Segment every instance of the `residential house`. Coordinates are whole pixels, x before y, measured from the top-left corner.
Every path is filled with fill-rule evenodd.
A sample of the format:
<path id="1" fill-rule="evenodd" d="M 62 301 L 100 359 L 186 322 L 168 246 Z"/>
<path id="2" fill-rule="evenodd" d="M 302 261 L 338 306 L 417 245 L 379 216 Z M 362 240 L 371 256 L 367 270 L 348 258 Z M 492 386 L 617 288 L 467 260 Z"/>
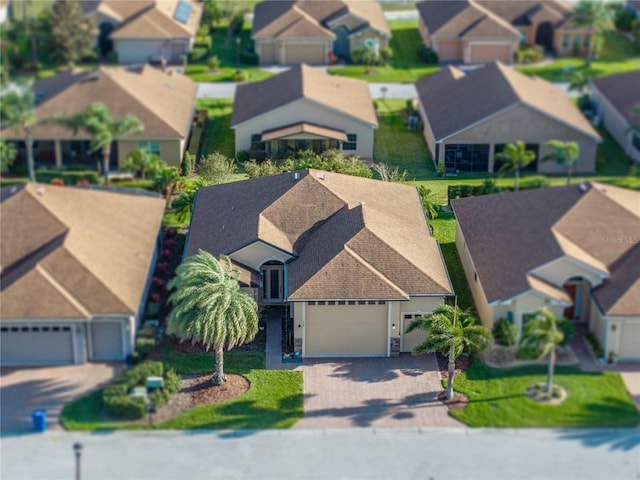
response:
<path id="1" fill-rule="evenodd" d="M 259 55 L 261 64 L 325 64 L 329 62 L 329 56 L 331 52 L 337 57 L 348 57 L 356 48 L 368 46 L 378 53 L 380 49 L 388 47 L 391 35 L 380 4 L 373 0 L 338 0 L 334 1 L 300 0 L 296 1 L 268 0 L 256 4 L 254 11 L 252 37 L 255 42 L 255 51 Z"/>
<path id="2" fill-rule="evenodd" d="M 598 118 L 611 134 L 630 158 L 635 161 L 640 161 L 640 112 L 633 113 L 634 107 L 640 110 L 640 70 L 596 78 L 591 80 L 591 97 L 596 107 Z M 635 130 L 631 127 L 635 126 Z"/>
<path id="3" fill-rule="evenodd" d="M 157 154 L 170 165 L 179 166 L 191 131 L 197 93 L 197 84 L 183 75 L 166 73 L 147 65 L 138 67 L 124 68 L 100 67 L 94 70 L 68 70 L 49 78 L 37 80 L 34 86 L 36 97 L 36 118 L 40 122 L 53 115 L 70 115 L 81 111 L 93 102 L 101 102 L 107 105 L 113 118 L 117 119 L 132 113 L 141 120 L 145 128 L 142 135 L 115 139 L 111 152 L 110 171 L 116 171 L 134 150 L 143 149 Z M 32 128 L 35 162 L 37 167 L 62 167 L 72 165 L 84 165 L 90 168 L 100 168 L 102 152 L 90 152 L 90 135 L 81 129 L 76 134 L 62 125 L 41 123 Z M 19 157 L 13 168 L 25 165 L 24 133 L 4 126 L 0 133 L 3 139 L 16 142 L 19 148 Z"/>
<path id="4" fill-rule="evenodd" d="M 286 157 L 300 150 L 310 149 L 319 152 L 329 149 L 338 149 L 349 155 L 358 155 L 364 158 L 373 158 L 373 138 L 378 122 L 367 82 L 329 75 L 304 64 L 294 67 L 283 73 L 260 82 L 237 85 L 230 127 L 235 130 L 235 139 L 236 152 L 247 150 L 251 152 L 277 158 Z"/>
<path id="5" fill-rule="evenodd" d="M 89 0 L 84 3 L 85 11 L 96 18 L 100 33 L 99 44 L 111 42 L 113 49 L 118 55 L 119 64 L 146 63 L 150 61 L 159 61 L 163 58 L 169 63 L 183 63 L 183 57 L 191 51 L 200 22 L 202 11 L 202 4 L 191 0 Z"/>
<path id="6" fill-rule="evenodd" d="M 0 313 L 0 357 L 2 366 L 17 365 L 81 364 L 89 361 L 122 360 L 133 351 L 135 337 L 146 298 L 150 274 L 155 266 L 156 247 L 165 205 L 164 198 L 30 183 L 1 188 L 0 231 L 1 268 Z"/>
<path id="7" fill-rule="evenodd" d="M 627 8 L 634 14 L 636 18 L 640 19 L 640 0 L 627 0 L 626 5 L 627 3 Z"/>
<path id="8" fill-rule="evenodd" d="M 0 0 L 0 25 L 5 24 L 9 19 L 10 0 Z"/>
<path id="9" fill-rule="evenodd" d="M 419 15 L 419 30 L 426 45 L 436 51 L 442 61 L 456 61 L 466 63 L 474 63 L 496 61 L 511 63 L 514 52 L 521 43 L 540 45 L 560 56 L 586 55 L 591 32 L 574 24 L 572 20 L 573 8 L 569 2 L 561 0 L 427 0 L 417 4 Z"/>
<path id="10" fill-rule="evenodd" d="M 501 152 L 505 144 L 522 141 L 536 153 L 536 160 L 524 170 L 548 173 L 562 173 L 566 168 L 553 162 L 539 162 L 549 151 L 543 144 L 551 139 L 578 142 L 580 154 L 573 171 L 581 173 L 591 173 L 595 171 L 596 152 L 601 137 L 561 89 L 540 78 L 527 76 L 499 62 L 494 62 L 466 74 L 455 67 L 448 66 L 436 73 L 423 78 L 416 83 L 420 112 L 424 122 L 424 135 L 436 164 L 444 162 L 449 171 L 472 172 L 498 172 L 502 163 L 493 159 L 495 154 Z"/>
<path id="11" fill-rule="evenodd" d="M 293 347 L 303 357 L 360 356 L 390 356 L 409 350 L 426 339 L 423 331 L 404 333 L 408 324 L 417 315 L 430 313 L 453 292 L 438 244 L 430 234 L 419 195 L 415 188 L 399 184 L 315 170 L 304 170 L 198 189 L 184 256 L 195 255 L 201 248 L 215 256 L 228 255 L 239 273 L 242 287 L 262 305 L 287 305 L 292 313 Z"/>
<path id="12" fill-rule="evenodd" d="M 517 325 L 519 333 L 533 311 L 546 307 L 554 314 L 588 326 L 604 349 L 605 358 L 640 359 L 640 282 L 638 276 L 640 260 L 640 192 L 596 183 L 552 187 L 453 200 L 452 205 L 457 220 L 456 247 L 482 323 L 489 329 L 500 318 L 509 319 Z"/>

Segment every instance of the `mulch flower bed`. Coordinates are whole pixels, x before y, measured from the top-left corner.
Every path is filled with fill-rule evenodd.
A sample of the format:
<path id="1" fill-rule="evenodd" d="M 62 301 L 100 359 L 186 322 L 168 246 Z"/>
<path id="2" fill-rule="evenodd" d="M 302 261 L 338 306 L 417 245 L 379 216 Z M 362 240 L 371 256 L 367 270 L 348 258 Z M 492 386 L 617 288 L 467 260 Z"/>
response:
<path id="1" fill-rule="evenodd" d="M 468 396 L 462 393 L 454 391 L 453 393 L 453 397 L 451 400 L 447 400 L 446 395 L 446 391 L 443 391 L 438 394 L 438 399 L 447 406 L 449 410 L 461 410 L 465 408 L 468 404 L 469 400 Z"/>
<path id="2" fill-rule="evenodd" d="M 446 390 L 444 390 L 438 394 L 438 399 L 446 405 L 449 410 L 461 410 L 465 408 L 469 402 L 468 396 L 462 393 L 454 391 L 452 400 L 446 400 Z M 456 359 L 455 363 L 454 378 L 463 373 L 471 364 L 471 358 L 467 355 L 461 355 Z M 448 357 L 446 357 L 440 353 L 436 353 L 437 362 L 440 370 L 441 378 L 446 379 L 448 378 Z"/>

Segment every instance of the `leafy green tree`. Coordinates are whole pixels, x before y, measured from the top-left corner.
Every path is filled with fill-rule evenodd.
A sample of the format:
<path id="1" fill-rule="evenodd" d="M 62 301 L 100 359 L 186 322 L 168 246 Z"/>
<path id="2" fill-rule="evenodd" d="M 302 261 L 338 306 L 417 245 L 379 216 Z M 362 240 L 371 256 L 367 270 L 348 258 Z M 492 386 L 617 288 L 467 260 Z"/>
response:
<path id="1" fill-rule="evenodd" d="M 141 179 L 151 178 L 155 178 L 166 165 L 166 163 L 156 154 L 152 154 L 147 151 L 142 149 L 138 149 L 129 154 L 129 155 L 123 164 L 123 169 L 140 176 Z"/>
<path id="2" fill-rule="evenodd" d="M 178 168 L 173 166 L 166 166 L 166 163 L 157 173 L 154 178 L 153 190 L 162 194 L 166 198 L 172 198 L 176 184 L 181 178 Z"/>
<path id="3" fill-rule="evenodd" d="M 102 151 L 103 159 L 103 173 L 105 180 L 109 180 L 109 162 L 112 143 L 116 138 L 142 134 L 144 127 L 143 123 L 133 114 L 129 114 L 119 119 L 113 119 L 108 107 L 103 103 L 96 102 L 91 104 L 85 109 L 69 116 L 61 115 L 54 115 L 45 120 L 48 123 L 55 123 L 65 126 L 73 131 L 74 135 L 82 129 L 91 135 L 90 152 Z"/>
<path id="4" fill-rule="evenodd" d="M 432 314 L 419 317 L 412 321 L 406 331 L 408 333 L 417 329 L 428 331 L 427 339 L 421 344 L 414 348 L 413 353 L 420 354 L 434 352 L 439 352 L 449 358 L 448 367 L 447 399 L 453 399 L 453 388 L 455 369 L 455 360 L 465 351 L 473 349 L 482 350 L 490 344 L 491 334 L 485 327 L 478 325 L 476 319 L 469 310 L 462 310 L 456 305 L 443 304 L 437 307 Z"/>
<path id="5" fill-rule="evenodd" d="M 519 178 L 520 170 L 524 168 L 535 160 L 536 155 L 534 151 L 526 149 L 525 143 L 522 141 L 518 141 L 515 143 L 510 143 L 505 145 L 503 151 L 495 155 L 494 159 L 500 160 L 504 162 L 503 166 L 500 168 L 499 173 L 510 171 L 515 171 L 514 191 L 519 191 Z"/>
<path id="6" fill-rule="evenodd" d="M 401 183 L 409 180 L 409 176 L 407 170 L 400 172 L 399 167 L 392 168 L 387 164 L 382 162 L 375 164 L 374 169 L 379 175 L 381 180 L 387 182 Z"/>
<path id="7" fill-rule="evenodd" d="M 201 24 L 206 25 L 210 27 L 213 25 L 218 25 L 225 16 L 225 9 L 220 5 L 218 1 L 214 0 L 204 0 Z"/>
<path id="8" fill-rule="evenodd" d="M 35 108 L 35 98 L 32 86 L 20 86 L 18 90 L 13 90 L 5 94 L 0 97 L 0 116 L 2 127 L 9 126 L 17 133 L 23 133 L 27 154 L 27 164 L 29 179 L 32 183 L 35 179 L 33 148 L 33 140 L 32 129 L 37 124 Z"/>
<path id="9" fill-rule="evenodd" d="M 437 195 L 423 185 L 418 186 L 418 190 L 422 203 L 425 214 L 430 221 L 437 218 L 439 212 L 441 207 L 441 203 L 438 199 Z"/>
<path id="10" fill-rule="evenodd" d="M 49 22 L 53 54 L 56 59 L 66 65 L 73 66 L 83 58 L 91 54 L 95 45 L 98 32 L 95 20 L 91 17 L 83 14 L 81 2 L 70 0 L 58 0 L 52 4 Z"/>
<path id="11" fill-rule="evenodd" d="M 0 173 L 6 173 L 15 160 L 17 152 L 13 144 L 9 144 L 5 141 L 0 141 Z"/>
<path id="12" fill-rule="evenodd" d="M 583 72 L 578 71 L 573 73 L 569 85 L 569 90 L 578 92 L 580 95 L 584 94 L 589 84 L 590 79 L 589 75 Z"/>
<path id="13" fill-rule="evenodd" d="M 612 12 L 605 4 L 602 0 L 581 0 L 574 6 L 574 14 L 572 20 L 574 24 L 578 27 L 584 28 L 588 30 L 589 36 L 588 53 L 584 64 L 589 67 L 592 62 L 594 43 L 593 35 L 597 32 L 603 32 L 611 30 L 614 28 Z"/>
<path id="14" fill-rule="evenodd" d="M 553 149 L 552 152 L 544 156 L 541 160 L 544 161 L 554 160 L 557 164 L 567 168 L 567 185 L 570 185 L 573 167 L 578 160 L 579 150 L 579 145 L 575 142 L 565 142 L 558 140 L 552 140 L 545 143 L 546 147 Z"/>
<path id="15" fill-rule="evenodd" d="M 208 184 L 220 184 L 230 182 L 237 171 L 237 166 L 234 160 L 229 158 L 223 154 L 218 152 L 214 152 L 205 157 L 203 156 L 198 163 L 198 174 L 206 180 Z"/>
<path id="16" fill-rule="evenodd" d="M 196 255 L 188 258 L 177 268 L 176 275 L 167 285 L 172 292 L 168 300 L 173 307 L 167 319 L 168 333 L 173 334 L 184 340 L 189 340 L 193 343 L 200 342 L 207 348 L 215 350 L 215 373 L 212 380 L 215 385 L 220 385 L 226 381 L 224 370 L 224 351 L 251 341 L 258 331 L 258 308 L 256 302 L 241 290 L 238 282 L 240 273 L 232 268 L 231 260 L 223 255 L 219 261 L 208 252 L 200 250 Z"/>
<path id="17" fill-rule="evenodd" d="M 559 324 L 559 319 L 548 310 L 544 308 L 534 312 L 534 317 L 526 324 L 520 344 L 527 347 L 533 347 L 536 349 L 540 359 L 544 358 L 548 355 L 549 359 L 547 380 L 545 390 L 546 394 L 551 394 L 556 355 L 556 347 L 563 342 L 564 336 L 563 331 Z"/>

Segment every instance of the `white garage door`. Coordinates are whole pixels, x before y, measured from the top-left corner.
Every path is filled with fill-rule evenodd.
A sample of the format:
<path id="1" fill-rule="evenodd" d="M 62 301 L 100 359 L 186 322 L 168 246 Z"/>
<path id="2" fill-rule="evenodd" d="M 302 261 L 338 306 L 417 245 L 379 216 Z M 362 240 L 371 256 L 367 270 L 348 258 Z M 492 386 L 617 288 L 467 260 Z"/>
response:
<path id="1" fill-rule="evenodd" d="M 72 326 L 68 325 L 31 325 L 29 326 L 4 326 L 0 328 L 0 362 L 3 366 L 40 365 L 74 364 L 73 349 L 73 335 Z"/>
<path id="2" fill-rule="evenodd" d="M 407 334 L 406 330 L 410 324 L 418 315 L 414 314 L 402 314 L 401 329 L 402 327 L 401 348 L 401 352 L 412 352 L 415 347 L 425 341 L 427 336 L 427 332 L 421 329 L 417 329 Z"/>
<path id="3" fill-rule="evenodd" d="M 93 321 L 91 325 L 93 353 L 92 360 L 119 360 L 124 359 L 122 332 L 122 322 L 97 321 Z"/>
<path id="4" fill-rule="evenodd" d="M 163 54 L 162 44 L 152 40 L 147 41 L 141 40 L 143 41 L 116 41 L 114 44 L 114 48 L 118 54 L 118 61 L 120 64 L 143 63 L 147 63 L 150 56 L 159 56 Z"/>
<path id="5" fill-rule="evenodd" d="M 470 62 L 485 62 L 500 61 L 507 64 L 512 63 L 511 50 L 510 45 L 471 45 Z"/>
<path id="6" fill-rule="evenodd" d="M 620 359 L 633 359 L 635 360 L 640 359 L 640 324 L 628 322 L 622 324 L 622 329 L 620 333 L 619 356 Z"/>
<path id="7" fill-rule="evenodd" d="M 324 44 L 317 45 L 311 44 L 285 44 L 285 64 L 292 64 L 304 63 L 311 64 L 323 64 L 327 62 L 327 58 L 325 58 L 325 48 Z"/>
<path id="8" fill-rule="evenodd" d="M 305 318 L 305 355 L 309 357 L 340 356 L 386 356 L 387 348 L 387 305 L 383 302 L 350 302 L 317 302 L 316 306 L 307 304 Z"/>

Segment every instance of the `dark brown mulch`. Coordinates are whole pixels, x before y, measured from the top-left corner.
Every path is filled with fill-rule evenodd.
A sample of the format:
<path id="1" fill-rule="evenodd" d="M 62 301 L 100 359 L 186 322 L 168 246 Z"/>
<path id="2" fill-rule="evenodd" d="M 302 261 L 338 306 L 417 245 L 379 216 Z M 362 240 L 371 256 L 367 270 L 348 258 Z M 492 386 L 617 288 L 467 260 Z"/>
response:
<path id="1" fill-rule="evenodd" d="M 471 363 L 471 358 L 467 355 L 462 355 L 457 358 L 455 362 L 455 366 L 454 377 L 458 376 L 468 368 L 470 367 Z M 448 376 L 448 358 L 439 353 L 436 354 L 439 369 L 440 369 L 442 378 L 447 380 Z"/>
<path id="2" fill-rule="evenodd" d="M 449 410 L 462 410 L 467 406 L 469 402 L 469 398 L 464 394 L 459 392 L 453 391 L 453 397 L 450 401 L 446 399 L 446 391 L 443 391 L 438 394 L 438 399 L 447 406 Z"/>

